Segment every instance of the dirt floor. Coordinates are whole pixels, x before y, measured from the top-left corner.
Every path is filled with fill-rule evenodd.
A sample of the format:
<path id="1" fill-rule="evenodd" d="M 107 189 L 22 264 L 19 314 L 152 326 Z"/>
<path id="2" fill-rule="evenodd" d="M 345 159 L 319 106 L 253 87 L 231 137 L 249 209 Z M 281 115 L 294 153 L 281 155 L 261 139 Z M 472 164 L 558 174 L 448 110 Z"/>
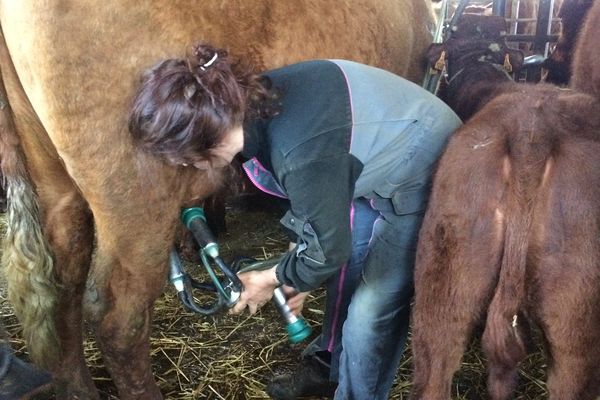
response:
<path id="1" fill-rule="evenodd" d="M 292 345 L 288 342 L 282 321 L 272 305 L 265 306 L 254 316 L 232 316 L 226 314 L 207 318 L 187 312 L 178 301 L 174 289 L 167 285 L 156 306 L 152 338 L 152 359 L 155 376 L 166 399 L 178 400 L 189 399 L 269 399 L 263 389 L 273 375 L 290 371 L 298 360 L 305 343 Z M 226 261 L 242 255 L 258 258 L 267 258 L 282 253 L 287 246 L 287 239 L 279 228 L 279 212 L 230 212 L 227 219 L 228 231 L 219 238 L 221 253 Z M 475 341 L 465 356 L 461 370 L 456 376 L 453 389 L 453 399 L 485 399 L 485 363 Z M 548 398 L 544 384 L 544 360 L 538 347 L 523 364 L 517 399 L 530 400 Z M 103 367 L 101 357 L 91 337 L 86 343 L 86 356 L 102 399 L 119 399 L 107 372 Z M 21 357 L 26 358 L 25 348 L 19 334 L 19 325 L 2 293 L 1 317 L 11 337 L 11 343 Z M 410 388 L 411 357 L 409 348 L 405 354 L 390 399 L 407 399 Z M 304 316 L 313 328 L 313 336 L 317 334 L 323 313 L 324 292 L 314 291 L 305 307 Z M 187 265 L 193 270 L 200 267 Z"/>

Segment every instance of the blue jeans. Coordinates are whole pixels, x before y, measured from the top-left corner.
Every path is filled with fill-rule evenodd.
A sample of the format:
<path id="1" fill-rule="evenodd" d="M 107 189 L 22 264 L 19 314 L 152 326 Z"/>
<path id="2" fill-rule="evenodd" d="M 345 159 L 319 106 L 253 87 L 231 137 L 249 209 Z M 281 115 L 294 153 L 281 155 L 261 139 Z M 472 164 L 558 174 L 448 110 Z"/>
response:
<path id="1" fill-rule="evenodd" d="M 334 399 L 387 399 L 397 371 L 398 365 L 404 349 L 409 326 L 410 304 L 413 293 L 413 274 L 418 232 L 422 221 L 423 212 L 399 216 L 384 210 L 380 210 L 380 215 L 375 222 L 368 255 L 364 263 L 362 278 L 352 298 L 347 317 L 343 327 L 341 356 L 339 363 L 339 384 Z"/>
<path id="2" fill-rule="evenodd" d="M 405 345 L 409 322 L 410 303 L 413 291 L 413 271 L 417 237 L 422 218 L 422 212 L 411 215 L 395 215 L 390 199 L 367 200 L 363 198 L 355 200 L 353 207 L 353 252 L 350 260 L 337 274 L 328 281 L 325 316 L 321 335 L 314 340 L 305 351 L 307 355 L 326 350 L 331 352 L 330 380 L 339 382 L 335 399 L 387 399 Z"/>
<path id="3" fill-rule="evenodd" d="M 330 381 L 338 382 L 339 364 L 342 348 L 342 328 L 347 316 L 348 309 L 352 296 L 361 280 L 363 265 L 367 255 L 374 224 L 380 214 L 372 208 L 368 200 L 364 198 L 354 199 L 351 212 L 352 238 L 352 252 L 350 260 L 333 276 L 327 281 L 325 313 L 321 334 L 308 345 L 302 354 L 313 356 L 318 352 L 327 351 L 331 353 L 330 370 Z"/>
<path id="4" fill-rule="evenodd" d="M 332 353 L 330 379 L 339 383 L 334 399 L 348 399 L 364 400 L 387 399 L 405 346 L 409 326 L 410 304 L 413 293 L 413 275 L 418 235 L 425 209 L 435 163 L 443 149 L 447 138 L 456 127 L 440 119 L 431 127 L 416 123 L 412 128 L 414 132 L 413 141 L 408 144 L 403 154 L 397 154 L 403 161 L 368 198 L 357 198 L 353 204 L 352 246 L 353 250 L 350 261 L 328 282 L 323 334 L 311 344 L 306 352 L 313 353 L 319 350 L 328 350 Z"/>

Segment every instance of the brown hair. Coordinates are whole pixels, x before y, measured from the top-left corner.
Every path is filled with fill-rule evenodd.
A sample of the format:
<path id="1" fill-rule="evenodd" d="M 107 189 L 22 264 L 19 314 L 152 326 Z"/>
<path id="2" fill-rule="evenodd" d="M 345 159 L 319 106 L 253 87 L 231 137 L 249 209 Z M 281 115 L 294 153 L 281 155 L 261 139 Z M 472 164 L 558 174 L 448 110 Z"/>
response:
<path id="1" fill-rule="evenodd" d="M 268 105 L 279 96 L 271 89 L 269 80 L 253 73 L 249 67 L 237 62 L 230 61 L 227 51 L 201 42 L 191 47 L 191 51 L 185 59 L 169 59 L 161 61 L 143 74 L 141 84 L 135 97 L 129 118 L 129 129 L 135 141 L 141 148 L 174 164 L 193 164 L 198 161 L 213 160 L 211 149 L 218 145 L 224 135 L 232 129 L 243 124 L 244 118 L 269 117 L 277 113 L 276 107 Z"/>

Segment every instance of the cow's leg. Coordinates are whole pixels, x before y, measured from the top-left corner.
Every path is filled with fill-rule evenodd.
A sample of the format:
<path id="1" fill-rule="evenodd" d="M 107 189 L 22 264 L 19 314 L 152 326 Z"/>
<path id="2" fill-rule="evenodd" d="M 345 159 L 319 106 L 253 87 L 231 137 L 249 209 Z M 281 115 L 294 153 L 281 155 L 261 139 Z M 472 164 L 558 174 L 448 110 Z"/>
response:
<path id="1" fill-rule="evenodd" d="M 549 359 L 547 384 L 550 400 L 580 400 L 597 399 L 600 394 L 600 243 L 600 211 L 598 207 L 600 195 L 600 177 L 597 172 L 599 146 L 583 142 L 577 145 L 582 153 L 565 153 L 565 157 L 556 159 L 556 167 L 551 176 L 552 188 L 538 197 L 540 221 L 545 222 L 536 229 L 532 242 L 536 244 L 538 261 L 531 280 L 535 297 L 531 303 L 536 306 L 529 312 L 534 313 L 546 339 Z"/>
<path id="2" fill-rule="evenodd" d="M 154 380 L 151 368 L 149 335 L 151 330 L 152 310 L 155 299 L 159 296 L 167 279 L 167 266 L 169 246 L 172 242 L 175 222 L 167 223 L 159 217 L 151 218 L 133 214 L 128 216 L 121 216 L 118 221 L 113 216 L 96 218 L 97 222 L 98 248 L 88 289 L 89 295 L 87 305 L 95 316 L 96 336 L 103 355 L 105 365 L 109 371 L 119 392 L 119 398 L 123 400 L 142 399 L 146 400 L 163 399 L 160 391 Z M 159 212 L 165 209 L 159 207 L 154 212 Z"/>
<path id="3" fill-rule="evenodd" d="M 568 340 L 569 342 L 559 343 L 554 338 L 550 345 L 550 353 L 553 360 L 549 368 L 547 385 L 550 395 L 548 400 L 596 400 L 600 394 L 600 374 L 598 368 L 600 364 L 600 337 L 598 333 L 600 328 L 597 323 L 594 331 L 581 331 L 576 334 L 570 332 L 566 335 L 562 332 L 554 336 L 560 336 L 559 340 Z M 573 325 L 569 325 L 568 329 L 572 329 Z M 570 322 L 577 323 L 575 320 Z"/>
<path id="4" fill-rule="evenodd" d="M 539 314 L 543 330 L 548 343 L 548 353 L 550 357 L 547 385 L 551 400 L 596 400 L 600 394 L 600 314 L 600 280 L 598 273 L 597 260 L 585 265 L 572 263 L 578 267 L 563 268 L 565 272 L 555 277 L 542 288 L 539 304 L 540 308 Z M 550 277 L 553 271 L 548 270 Z M 581 253 L 575 257 L 580 257 Z"/>
<path id="5" fill-rule="evenodd" d="M 476 231 L 470 228 L 477 226 L 477 221 L 446 220 L 438 214 L 431 213 L 426 218 L 420 237 L 415 278 L 415 303 L 413 311 L 413 328 L 412 339 L 414 367 L 412 400 L 440 400 L 450 398 L 450 391 L 453 374 L 459 367 L 461 358 L 473 329 L 481 319 L 490 301 L 497 277 L 500 250 L 499 231 L 490 223 L 485 230 Z"/>
<path id="6" fill-rule="evenodd" d="M 55 272 L 58 283 L 58 302 L 56 312 L 56 322 L 61 349 L 59 360 L 53 371 L 56 383 L 57 399 L 97 399 L 98 395 L 85 362 L 83 350 L 82 313 L 82 302 L 87 274 L 89 270 L 93 244 L 93 228 L 92 217 L 87 204 L 71 185 L 71 191 L 49 199 L 42 196 L 41 200 L 45 213 L 44 228 L 55 258 Z"/>
<path id="7" fill-rule="evenodd" d="M 0 96 L 2 112 L 0 116 L 4 146 L 3 171 L 9 173 L 5 178 L 11 193 L 9 215 L 14 242 L 5 253 L 15 267 L 12 271 L 6 271 L 9 279 L 9 292 L 17 313 L 21 319 L 32 357 L 50 369 L 54 377 L 59 398 L 98 399 L 89 371 L 85 365 L 82 342 L 82 299 L 93 247 L 93 230 L 92 217 L 86 202 L 67 173 L 63 163 L 27 100 L 8 55 L 5 43 L 0 44 L 0 56 L 2 67 L 2 82 L 0 86 Z M 33 268 L 25 273 L 14 262 L 20 259 Z M 54 324 L 43 324 L 42 320 L 51 313 Z M 22 172 L 21 162 L 27 167 L 28 175 Z M 47 282 L 50 277 L 56 282 Z M 7 98 L 11 104 L 7 108 Z"/>
<path id="8" fill-rule="evenodd" d="M 10 237 L 11 245 L 5 248 L 5 256 L 10 258 L 10 267 L 6 271 L 10 298 L 23 325 L 23 333 L 32 357 L 52 372 L 58 398 L 98 399 L 97 393 L 84 360 L 82 324 L 82 299 L 93 246 L 93 228 L 91 214 L 86 204 L 62 169 L 46 167 L 53 179 L 50 183 L 41 179 L 35 180 L 39 199 L 29 190 L 20 190 L 12 181 L 10 190 L 9 219 L 11 224 Z M 32 269 L 23 274 L 18 262 L 30 263 Z M 31 155 L 29 162 L 33 165 L 40 161 Z M 43 323 L 46 318 L 52 323 Z"/>

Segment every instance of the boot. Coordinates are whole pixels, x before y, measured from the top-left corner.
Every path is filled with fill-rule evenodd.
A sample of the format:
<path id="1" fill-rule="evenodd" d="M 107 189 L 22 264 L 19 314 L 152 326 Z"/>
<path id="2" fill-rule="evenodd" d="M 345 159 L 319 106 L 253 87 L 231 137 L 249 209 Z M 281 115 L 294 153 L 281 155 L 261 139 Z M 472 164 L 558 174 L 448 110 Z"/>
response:
<path id="1" fill-rule="evenodd" d="M 318 397 L 333 398 L 335 391 L 337 387 L 337 383 L 329 380 L 329 366 L 316 356 L 313 355 L 303 358 L 300 364 L 293 373 L 277 376 L 267 385 L 266 391 L 271 398 L 277 400 L 294 400 L 304 397 Z"/>
<path id="2" fill-rule="evenodd" d="M 37 394 L 50 388 L 51 376 L 47 373 L 37 369 L 31 365 L 15 357 L 11 349 L 6 345 L 0 345 L 0 400 L 26 400 Z"/>

